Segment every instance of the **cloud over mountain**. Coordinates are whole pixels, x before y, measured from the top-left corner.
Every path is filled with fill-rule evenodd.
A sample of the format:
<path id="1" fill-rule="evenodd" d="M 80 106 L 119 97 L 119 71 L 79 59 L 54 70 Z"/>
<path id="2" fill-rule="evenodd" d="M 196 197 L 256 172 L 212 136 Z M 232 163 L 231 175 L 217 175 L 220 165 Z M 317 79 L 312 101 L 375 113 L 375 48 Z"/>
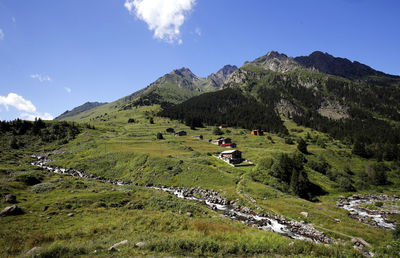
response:
<path id="1" fill-rule="evenodd" d="M 142 21 L 146 22 L 150 30 L 154 31 L 154 37 L 165 41 L 169 43 L 177 42 L 181 45 L 182 41 L 180 35 L 180 28 L 183 24 L 189 12 L 191 11 L 195 4 L 195 0 L 126 0 L 124 5 L 128 11 Z"/>

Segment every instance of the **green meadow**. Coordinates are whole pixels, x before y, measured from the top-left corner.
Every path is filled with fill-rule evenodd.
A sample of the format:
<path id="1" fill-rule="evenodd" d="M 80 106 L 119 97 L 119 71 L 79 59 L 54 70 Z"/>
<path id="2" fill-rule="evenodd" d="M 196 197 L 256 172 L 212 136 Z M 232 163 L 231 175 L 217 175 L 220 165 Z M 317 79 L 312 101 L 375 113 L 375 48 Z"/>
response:
<path id="1" fill-rule="evenodd" d="M 400 178 L 398 166 L 393 162 L 385 162 L 389 184 L 384 186 L 366 186 L 360 176 L 371 161 L 352 155 L 352 147 L 319 132 L 297 125 L 291 121 L 284 121 L 290 136 L 265 133 L 263 137 L 250 135 L 250 131 L 238 128 L 224 127 L 222 136 L 231 138 L 246 159 L 250 160 L 255 165 L 233 167 L 213 156 L 226 149 L 202 140 L 192 138 L 193 135 L 202 135 L 204 139 L 215 139 L 219 136 L 213 134 L 214 127 L 197 128 L 193 130 L 179 122 L 155 116 L 160 106 L 143 107 L 124 111 L 113 111 L 102 105 L 102 114 L 90 114 L 83 120 L 93 130 L 82 125 L 82 132 L 75 138 L 64 144 L 59 142 L 46 143 L 17 136 L 19 141 L 30 141 L 24 147 L 17 149 L 10 148 L 9 135 L 1 135 L 0 195 L 11 193 L 17 196 L 18 205 L 26 213 L 18 216 L 0 217 L 0 257 L 22 256 L 33 247 L 42 247 L 39 257 L 66 257 L 89 256 L 97 257 L 144 256 L 299 256 L 357 257 L 363 255 L 354 249 L 350 241 L 353 237 L 361 237 L 372 245 L 371 251 L 380 256 L 396 256 L 400 246 L 391 231 L 371 227 L 348 217 L 348 211 L 337 208 L 335 203 L 340 195 L 348 196 L 354 194 L 344 190 L 334 177 L 345 173 L 360 194 L 374 193 L 399 194 L 398 186 Z M 265 232 L 222 217 L 222 213 L 210 210 L 204 204 L 180 199 L 163 192 L 142 187 L 144 185 L 155 185 L 197 187 L 215 190 L 230 200 L 235 200 L 241 205 L 251 207 L 257 210 L 275 213 L 297 221 L 305 221 L 334 239 L 338 243 L 327 245 L 290 239 L 275 233 Z M 264 171 L 268 162 L 278 159 L 281 153 L 297 153 L 297 143 L 302 137 L 308 144 L 307 163 L 305 167 L 309 180 L 325 192 L 309 201 L 297 197 L 281 189 L 275 178 L 266 175 L 264 181 L 257 180 L 256 174 Z M 128 186 L 118 186 L 91 180 L 53 174 L 30 165 L 30 154 L 59 149 L 64 153 L 50 156 L 52 166 L 80 169 L 88 173 L 112 179 L 130 180 L 136 185 Z M 167 127 L 186 131 L 188 136 L 177 137 L 166 132 Z M 128 245 L 118 247 L 119 251 L 109 252 L 108 247 L 125 239 L 129 241 Z M 327 163 L 329 172 L 323 173 L 316 171 L 311 164 Z M 10 206 L 2 198 L 0 209 Z M 157 133 L 162 133 L 164 140 L 157 139 Z M 145 246 L 137 247 L 137 242 L 145 242 Z M 300 212 L 308 212 L 309 216 L 305 218 Z M 391 245 L 394 249 L 387 249 L 386 245 Z M 194 216 L 186 216 L 188 211 Z"/>

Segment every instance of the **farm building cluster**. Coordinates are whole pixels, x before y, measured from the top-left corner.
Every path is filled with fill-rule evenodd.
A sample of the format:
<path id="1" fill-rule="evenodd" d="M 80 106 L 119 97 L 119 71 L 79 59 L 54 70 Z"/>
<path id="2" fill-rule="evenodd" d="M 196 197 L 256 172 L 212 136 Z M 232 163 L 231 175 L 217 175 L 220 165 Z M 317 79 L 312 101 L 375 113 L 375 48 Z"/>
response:
<path id="1" fill-rule="evenodd" d="M 243 159 L 242 156 L 242 152 L 237 150 L 227 150 L 222 152 L 216 157 L 220 159 L 233 166 L 240 164 L 245 161 L 249 162 L 251 164 L 251 162 Z M 227 138 L 221 137 L 214 140 L 210 139 L 203 139 L 203 135 L 192 135 L 191 138 L 196 139 L 203 140 L 212 144 L 227 148 L 235 148 L 237 147 L 236 143 L 232 142 L 232 138 Z M 184 131 L 178 131 L 176 132 L 174 128 L 166 128 L 166 132 L 174 135 L 175 136 L 186 136 L 188 132 Z M 252 130 L 250 134 L 260 136 L 264 135 L 262 130 Z M 218 127 L 221 128 L 227 128 L 228 126 L 227 124 L 223 124 Z"/>

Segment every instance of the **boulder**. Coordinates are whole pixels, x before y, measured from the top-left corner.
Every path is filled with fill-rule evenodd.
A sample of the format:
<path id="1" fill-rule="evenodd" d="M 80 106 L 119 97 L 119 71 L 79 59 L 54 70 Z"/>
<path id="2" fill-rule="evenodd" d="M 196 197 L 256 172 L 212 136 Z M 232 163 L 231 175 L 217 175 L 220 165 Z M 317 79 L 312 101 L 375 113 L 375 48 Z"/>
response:
<path id="1" fill-rule="evenodd" d="M 135 244 L 135 246 L 140 248 L 145 246 L 148 244 L 145 242 L 139 242 Z"/>
<path id="2" fill-rule="evenodd" d="M 307 212 L 302 211 L 304 212 L 300 212 L 301 215 L 305 217 L 308 217 L 309 215 L 309 213 Z"/>
<path id="3" fill-rule="evenodd" d="M 188 212 L 185 214 L 189 217 L 192 217 L 194 215 L 190 212 Z"/>
<path id="4" fill-rule="evenodd" d="M 0 212 L 0 216 L 9 216 L 20 215 L 24 213 L 21 208 L 16 205 L 12 205 L 14 206 L 9 206 L 5 208 Z"/>
<path id="5" fill-rule="evenodd" d="M 120 242 L 115 244 L 108 249 L 110 251 L 114 251 L 118 250 L 116 248 L 123 245 L 128 245 L 129 243 L 129 241 L 128 240 L 124 240 Z"/>
<path id="6" fill-rule="evenodd" d="M 36 255 L 41 249 L 41 247 L 33 247 L 33 248 L 26 252 L 27 257 L 28 256 L 32 256 L 32 257 Z"/>
<path id="7" fill-rule="evenodd" d="M 7 194 L 5 197 L 5 201 L 8 203 L 14 204 L 17 203 L 16 198 L 16 196 L 11 194 Z"/>
<path id="8" fill-rule="evenodd" d="M 50 206 L 43 206 L 42 209 L 42 211 L 46 211 L 49 207 Z"/>
<path id="9" fill-rule="evenodd" d="M 68 213 L 68 215 L 66 216 L 73 217 L 74 215 L 74 213 Z"/>
<path id="10" fill-rule="evenodd" d="M 351 242 L 355 245 L 361 245 L 368 248 L 369 248 L 373 247 L 367 242 L 361 238 L 352 238 Z"/>

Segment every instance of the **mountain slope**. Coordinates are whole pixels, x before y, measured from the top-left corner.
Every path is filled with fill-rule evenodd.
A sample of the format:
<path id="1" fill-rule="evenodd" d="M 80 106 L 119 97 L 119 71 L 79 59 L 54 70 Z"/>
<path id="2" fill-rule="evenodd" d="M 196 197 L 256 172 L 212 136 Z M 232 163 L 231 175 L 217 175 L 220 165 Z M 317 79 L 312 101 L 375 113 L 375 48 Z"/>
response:
<path id="1" fill-rule="evenodd" d="M 97 107 L 107 104 L 108 103 L 92 102 L 87 102 L 82 105 L 75 108 L 70 111 L 68 111 L 68 110 L 54 119 L 55 120 L 64 120 L 69 117 L 73 117 L 78 115 L 86 111 L 89 111 Z"/>
<path id="2" fill-rule="evenodd" d="M 66 116 L 62 116 L 59 120 L 80 121 L 100 116 L 104 114 L 118 111 L 131 109 L 140 106 L 148 106 L 158 104 L 165 107 L 180 103 L 192 97 L 197 96 L 203 93 L 219 90 L 222 86 L 229 75 L 238 68 L 230 65 L 224 67 L 216 73 L 209 76 L 207 78 L 199 77 L 191 72 L 188 68 L 183 68 L 174 70 L 158 79 L 145 88 L 140 90 L 120 99 L 102 106 L 99 106 L 92 109 Z"/>
<path id="3" fill-rule="evenodd" d="M 354 142 L 362 139 L 367 143 L 400 143 L 400 128 L 391 124 L 388 120 L 400 121 L 400 77 L 388 75 L 374 70 L 365 65 L 339 58 L 335 58 L 325 53 L 318 63 L 319 69 L 324 69 L 325 73 L 300 63 L 294 58 L 275 52 L 269 52 L 268 54 L 245 64 L 228 76 L 223 88 L 234 88 L 239 90 L 243 96 L 252 96 L 260 104 L 258 113 L 269 112 L 279 112 L 281 116 L 294 120 L 299 124 L 329 133 L 334 137 Z M 217 121 L 211 121 L 208 117 L 218 116 L 222 117 L 230 115 L 230 124 L 237 125 L 242 118 L 238 117 L 233 121 L 235 114 L 227 114 L 228 108 L 210 112 L 199 112 L 198 107 L 213 99 L 217 93 L 210 93 L 207 99 L 203 99 L 203 103 L 198 103 L 199 98 L 189 100 L 177 106 L 165 110 L 162 114 L 172 118 L 177 117 L 184 121 L 189 120 L 202 122 L 211 125 Z M 260 123 L 251 126 L 271 131 L 273 122 L 266 123 L 259 119 Z M 321 57 L 321 53 L 312 53 L 309 58 L 299 58 L 303 60 L 315 60 L 315 56 Z M 251 120 L 257 116 L 253 113 L 249 113 L 247 118 Z M 329 73 L 345 74 L 348 78 L 336 75 L 328 74 Z M 220 94 L 216 101 L 222 101 L 225 97 Z M 348 64 L 338 70 L 340 63 Z M 357 80 L 348 79 L 357 77 Z M 328 63 L 323 63 L 326 58 Z M 209 102 L 207 106 L 213 106 Z"/>

